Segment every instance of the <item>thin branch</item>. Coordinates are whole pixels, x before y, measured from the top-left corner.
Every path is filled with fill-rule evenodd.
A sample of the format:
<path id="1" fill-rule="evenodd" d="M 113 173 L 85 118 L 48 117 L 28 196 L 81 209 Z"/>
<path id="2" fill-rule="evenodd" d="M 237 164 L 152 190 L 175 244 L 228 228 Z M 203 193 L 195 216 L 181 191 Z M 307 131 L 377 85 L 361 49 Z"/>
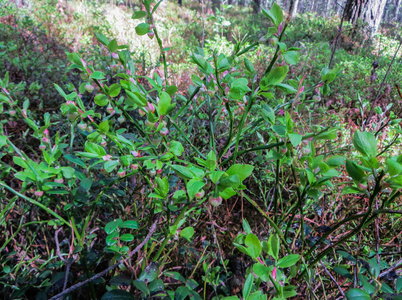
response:
<path id="1" fill-rule="evenodd" d="M 372 104 L 367 118 L 365 122 L 363 122 L 363 132 L 365 128 L 366 127 L 367 127 L 370 121 L 374 111 L 375 105 L 380 96 L 381 91 L 387 77 L 395 60 L 396 56 L 400 49 L 402 44 L 402 41 L 401 41 L 396 51 L 385 75 L 382 82 L 381 83 L 376 95 L 376 96 Z"/>
<path id="2" fill-rule="evenodd" d="M 52 300 L 57 300 L 62 299 L 63 296 L 74 291 L 79 288 L 101 277 L 102 277 L 115 268 L 125 261 L 125 259 L 123 259 L 109 267 L 103 271 L 84 281 L 76 284 L 72 286 L 64 291 L 49 299 Z M 155 231 L 157 225 L 159 221 L 159 217 L 152 225 L 147 236 L 145 238 L 134 250 L 129 253 L 129 258 L 136 253 L 141 250 L 141 249 L 148 241 Z"/>
<path id="3" fill-rule="evenodd" d="M 334 278 L 325 265 L 321 260 L 320 262 L 323 267 L 325 272 L 330 278 L 337 286 L 343 298 L 343 299 L 347 299 L 341 287 L 335 278 Z"/>

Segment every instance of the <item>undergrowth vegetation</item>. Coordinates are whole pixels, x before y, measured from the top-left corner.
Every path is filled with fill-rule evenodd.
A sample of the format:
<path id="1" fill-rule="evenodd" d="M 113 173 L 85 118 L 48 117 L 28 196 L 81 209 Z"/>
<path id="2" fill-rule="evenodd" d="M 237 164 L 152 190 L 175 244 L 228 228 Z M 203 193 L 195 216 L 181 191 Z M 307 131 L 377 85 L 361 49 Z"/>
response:
<path id="1" fill-rule="evenodd" d="M 402 291 L 402 278 L 397 271 L 401 265 L 401 221 L 402 155 L 399 148 L 401 129 L 400 63 L 393 64 L 398 45 L 390 33 L 382 32 L 374 40 L 367 40 L 364 31 L 345 27 L 332 63 L 328 69 L 339 19 L 309 14 L 290 20 L 277 3 L 257 17 L 249 15 L 246 8 L 225 6 L 214 15 L 193 3 L 185 8 L 169 2 L 145 0 L 132 11 L 126 7 L 76 2 L 37 1 L 33 7 L 19 8 L 0 0 L 0 36 L 0 134 L 0 299 L 316 299 L 367 299 L 397 297 Z"/>

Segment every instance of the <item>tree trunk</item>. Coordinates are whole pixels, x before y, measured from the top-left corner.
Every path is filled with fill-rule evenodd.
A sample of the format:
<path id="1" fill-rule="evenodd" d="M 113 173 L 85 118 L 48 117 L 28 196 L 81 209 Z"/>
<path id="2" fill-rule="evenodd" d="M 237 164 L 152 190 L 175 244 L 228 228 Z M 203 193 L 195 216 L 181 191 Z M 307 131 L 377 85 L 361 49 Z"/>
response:
<path id="1" fill-rule="evenodd" d="M 395 15 L 394 20 L 395 22 L 399 22 L 400 18 L 399 17 L 400 8 L 401 4 L 401 0 L 397 0 L 396 7 Z"/>
<path id="2" fill-rule="evenodd" d="M 181 6 L 182 6 L 182 0 L 178 0 L 178 5 Z"/>
<path id="3" fill-rule="evenodd" d="M 261 10 L 261 0 L 253 0 L 252 7 L 253 5 L 253 14 L 258 14 Z"/>
<path id="4" fill-rule="evenodd" d="M 387 0 L 347 0 L 346 7 L 345 6 L 346 12 L 345 19 L 352 23 L 353 25 L 357 24 L 358 20 L 360 20 L 367 24 L 372 33 L 372 34 L 376 33 L 378 29 L 384 12 L 384 8 Z"/>
<path id="5" fill-rule="evenodd" d="M 299 2 L 299 0 L 291 0 L 289 9 L 289 13 L 292 18 L 294 18 L 296 16 Z"/>

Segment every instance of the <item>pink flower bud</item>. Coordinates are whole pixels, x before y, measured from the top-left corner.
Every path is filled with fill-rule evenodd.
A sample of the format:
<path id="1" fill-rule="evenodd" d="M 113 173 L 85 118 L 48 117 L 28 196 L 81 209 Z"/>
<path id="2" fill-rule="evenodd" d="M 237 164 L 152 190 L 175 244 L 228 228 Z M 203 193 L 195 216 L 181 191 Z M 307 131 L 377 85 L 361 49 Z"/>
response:
<path id="1" fill-rule="evenodd" d="M 106 111 L 110 114 L 114 111 L 113 107 L 109 105 L 106 110 L 108 110 Z"/>
<path id="2" fill-rule="evenodd" d="M 146 126 L 151 128 L 154 127 L 155 127 L 155 123 L 152 123 L 147 120 L 146 119 L 145 124 Z"/>
<path id="3" fill-rule="evenodd" d="M 78 123 L 78 127 L 80 130 L 84 130 L 83 131 L 87 129 L 87 124 L 85 123 L 80 123 L 79 125 Z"/>
<path id="4" fill-rule="evenodd" d="M 152 31 L 149 31 L 147 34 L 150 39 L 153 39 L 155 35 L 156 34 Z"/>
<path id="5" fill-rule="evenodd" d="M 215 197 L 211 196 L 209 199 L 209 203 L 213 206 L 215 207 L 219 206 L 222 202 L 222 197 L 218 196 L 220 197 Z"/>
<path id="6" fill-rule="evenodd" d="M 119 124 L 120 123 L 124 123 L 125 122 L 125 118 L 122 116 L 121 115 L 118 119 Z"/>
<path id="7" fill-rule="evenodd" d="M 272 272 L 272 276 L 275 281 L 277 278 L 277 269 L 275 266 Z"/>
<path id="8" fill-rule="evenodd" d="M 136 158 L 141 156 L 139 152 L 137 151 L 131 151 L 131 153 L 135 158 L 136 156 Z"/>
<path id="9" fill-rule="evenodd" d="M 54 179 L 54 182 L 59 183 L 63 183 L 63 178 L 57 178 L 59 179 Z"/>
<path id="10" fill-rule="evenodd" d="M 195 194 L 195 197 L 198 199 L 200 199 L 204 197 L 205 193 L 205 191 L 203 190 L 201 190 Z"/>
<path id="11" fill-rule="evenodd" d="M 68 100 L 66 103 L 67 106 L 73 105 L 76 106 L 75 102 Z"/>
<path id="12" fill-rule="evenodd" d="M 150 26 L 151 31 L 154 27 L 154 25 L 152 23 Z"/>
<path id="13" fill-rule="evenodd" d="M 130 167 L 132 170 L 138 170 L 139 166 L 138 164 L 131 164 Z"/>
<path id="14" fill-rule="evenodd" d="M 125 176 L 126 172 L 122 169 L 121 168 L 117 174 L 118 176 L 119 177 L 121 178 Z"/>
<path id="15" fill-rule="evenodd" d="M 156 171 L 154 170 L 150 170 L 149 173 L 151 177 L 152 175 L 152 177 L 156 175 Z"/>
<path id="16" fill-rule="evenodd" d="M 150 101 L 149 103 L 148 101 L 147 106 L 150 112 L 151 111 L 153 114 L 155 111 L 155 107 L 154 106 Z"/>
<path id="17" fill-rule="evenodd" d="M 23 109 L 22 112 L 23 117 L 27 118 L 27 113 L 26 109 Z"/>
<path id="18" fill-rule="evenodd" d="M 303 93 L 304 89 L 304 86 L 302 86 L 299 90 L 300 93 Z"/>
<path id="19" fill-rule="evenodd" d="M 228 94 L 230 89 L 230 88 L 228 85 L 225 89 L 225 94 Z"/>
<path id="20" fill-rule="evenodd" d="M 107 145 L 107 142 L 104 140 L 102 140 L 100 144 L 103 148 L 104 147 Z"/>
<path id="21" fill-rule="evenodd" d="M 84 68 L 86 68 L 87 65 L 84 59 L 81 59 L 81 62 Z"/>
<path id="22" fill-rule="evenodd" d="M 137 83 L 134 79 L 135 78 L 130 77 L 129 81 L 130 80 L 135 86 Z"/>
<path id="23" fill-rule="evenodd" d="M 127 74 L 130 76 L 131 76 L 131 72 L 128 68 L 127 70 Z M 131 78 L 130 77 L 130 79 L 131 79 Z"/>
<path id="24" fill-rule="evenodd" d="M 145 112 L 141 109 L 138 110 L 138 111 L 141 117 L 145 116 L 146 114 L 146 112 Z"/>
<path id="25" fill-rule="evenodd" d="M 92 131 L 93 133 L 93 127 L 92 126 L 88 126 L 87 128 L 87 132 L 91 133 Z"/>
<path id="26" fill-rule="evenodd" d="M 42 191 L 36 191 L 35 190 L 34 195 L 39 197 L 43 196 L 44 192 Z"/>
<path id="27" fill-rule="evenodd" d="M 86 84 L 85 86 L 85 90 L 90 93 L 92 93 L 94 89 L 94 86 L 90 84 Z"/>
<path id="28" fill-rule="evenodd" d="M 119 59 L 119 55 L 117 53 L 113 52 L 111 55 L 113 59 Z"/>
<path id="29" fill-rule="evenodd" d="M 44 150 L 42 149 L 46 149 L 46 146 L 42 144 L 39 146 L 39 149 Z"/>
<path id="30" fill-rule="evenodd" d="M 162 128 L 160 132 L 162 136 L 166 136 L 169 132 L 169 130 L 165 127 L 163 128 Z"/>
<path id="31" fill-rule="evenodd" d="M 9 113 L 12 117 L 13 116 L 16 114 L 16 111 L 14 110 L 10 110 Z"/>
<path id="32" fill-rule="evenodd" d="M 111 155 L 106 155 L 102 157 L 104 161 L 110 161 L 112 157 Z"/>
<path id="33" fill-rule="evenodd" d="M 367 186 L 368 188 L 367 184 L 361 183 L 357 183 L 357 186 L 359 190 L 363 191 L 367 190 Z"/>
<path id="34" fill-rule="evenodd" d="M 48 138 L 47 137 L 43 137 L 42 140 L 44 143 L 49 143 L 50 142 Z"/>
<path id="35" fill-rule="evenodd" d="M 160 169 L 156 170 L 157 175 L 158 174 L 161 174 L 162 173 L 162 169 Z"/>
<path id="36" fill-rule="evenodd" d="M 113 72 L 116 72 L 118 69 L 118 65 L 114 64 L 112 65 L 110 66 L 112 67 L 110 67 Z"/>

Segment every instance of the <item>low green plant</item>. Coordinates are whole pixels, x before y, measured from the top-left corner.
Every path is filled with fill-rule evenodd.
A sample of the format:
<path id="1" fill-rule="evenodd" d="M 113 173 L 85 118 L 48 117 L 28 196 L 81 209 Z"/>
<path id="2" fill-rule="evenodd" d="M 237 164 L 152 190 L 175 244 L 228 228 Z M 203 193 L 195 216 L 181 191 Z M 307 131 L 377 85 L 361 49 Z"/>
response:
<path id="1" fill-rule="evenodd" d="M 235 43 L 231 54 L 214 51 L 210 57 L 199 47 L 190 57 L 197 69 L 191 76 L 192 83 L 186 96 L 181 95 L 175 85 L 170 83 L 167 53 L 154 18 L 160 3 L 143 0 L 144 10 L 134 12 L 133 18 L 141 21 L 134 29 L 138 35 L 155 39 L 159 47 L 162 70 L 150 76 L 138 74 L 138 60 L 133 59 L 128 47 L 98 32 L 96 37 L 116 67 L 112 70 L 102 70 L 103 64 L 86 60 L 76 53 L 68 53 L 69 69 L 79 73 L 84 82 L 66 89 L 53 85 L 64 101 L 60 108 L 61 114 L 45 113 L 41 119 L 31 111 L 31 100 L 18 101 L 7 76 L 0 81 L 1 90 L 0 99 L 10 120 L 22 119 L 35 142 L 27 150 L 18 148 L 14 137 L 3 134 L 0 139 L 2 161 L 0 191 L 6 200 L 1 203 L 0 223 L 9 233 L 13 227 L 33 240 L 42 239 L 45 246 L 39 250 L 28 244 L 23 251 L 38 254 L 26 261 L 7 248 L 12 243 L 16 248 L 15 234 L 6 236 L 1 255 L 3 291 L 10 299 L 22 297 L 32 288 L 38 295 L 58 297 L 78 295 L 78 288 L 89 284 L 84 296 L 96 299 L 169 297 L 181 300 L 188 296 L 199 300 L 210 288 L 217 298 L 228 295 L 229 290 L 223 287 L 229 275 L 218 241 L 216 247 L 221 262 L 218 266 L 205 261 L 204 254 L 194 260 L 197 266 L 203 265 L 202 285 L 196 281 L 193 272 L 186 277 L 175 271 L 162 270 L 171 263 L 171 254 L 176 253 L 184 241 L 193 242 L 199 234 L 194 224 L 202 213 L 210 216 L 213 235 L 216 241 L 215 218 L 232 199 L 241 198 L 269 225 L 264 235 L 251 229 L 251 225 L 243 221 L 244 232 L 236 236 L 234 245 L 252 264 L 246 273 L 242 293 L 243 299 L 266 299 L 271 292 L 277 300 L 297 296 L 300 280 L 310 285 L 316 265 L 374 223 L 379 216 L 400 214 L 393 208 L 400 194 L 402 171 L 400 154 L 383 157 L 398 140 L 398 136 L 378 150 L 378 133 L 356 131 L 353 136 L 353 149 L 338 137 L 339 124 L 334 118 L 305 121 L 304 108 L 309 114 L 323 97 L 342 70 L 323 68 L 317 77 L 288 78 L 291 67 L 299 64 L 299 49 L 283 41 L 289 23 L 278 4 L 262 12 L 272 24 L 261 42 L 273 46 L 272 56 L 260 75 L 251 61 L 241 56 L 259 47 L 259 42 L 248 44 L 243 39 Z M 336 193 L 340 179 L 347 182 L 342 195 L 356 193 L 369 202 L 361 214 L 354 210 L 338 219 L 320 236 L 312 236 L 305 219 L 329 193 Z M 255 165 L 273 170 L 267 180 L 273 184 L 270 200 L 264 199 L 264 209 L 250 195 L 253 187 L 262 175 L 255 172 Z M 38 269 L 42 284 L 29 275 L 29 262 L 46 257 L 39 268 L 49 268 L 42 272 Z M 355 227 L 336 241 L 330 235 L 348 225 Z M 398 122 L 383 123 L 394 132 L 401 131 Z M 25 228 L 28 224 L 37 226 L 40 236 Z M 9 223 L 5 220 L 18 206 L 18 214 Z M 33 223 L 24 221 L 23 213 L 32 213 Z M 64 230 L 65 239 L 60 243 L 58 234 Z M 111 271 L 113 276 L 107 280 L 101 279 Z M 348 178 L 341 174 L 345 165 Z M 356 158 L 346 156 L 346 150 Z"/>

